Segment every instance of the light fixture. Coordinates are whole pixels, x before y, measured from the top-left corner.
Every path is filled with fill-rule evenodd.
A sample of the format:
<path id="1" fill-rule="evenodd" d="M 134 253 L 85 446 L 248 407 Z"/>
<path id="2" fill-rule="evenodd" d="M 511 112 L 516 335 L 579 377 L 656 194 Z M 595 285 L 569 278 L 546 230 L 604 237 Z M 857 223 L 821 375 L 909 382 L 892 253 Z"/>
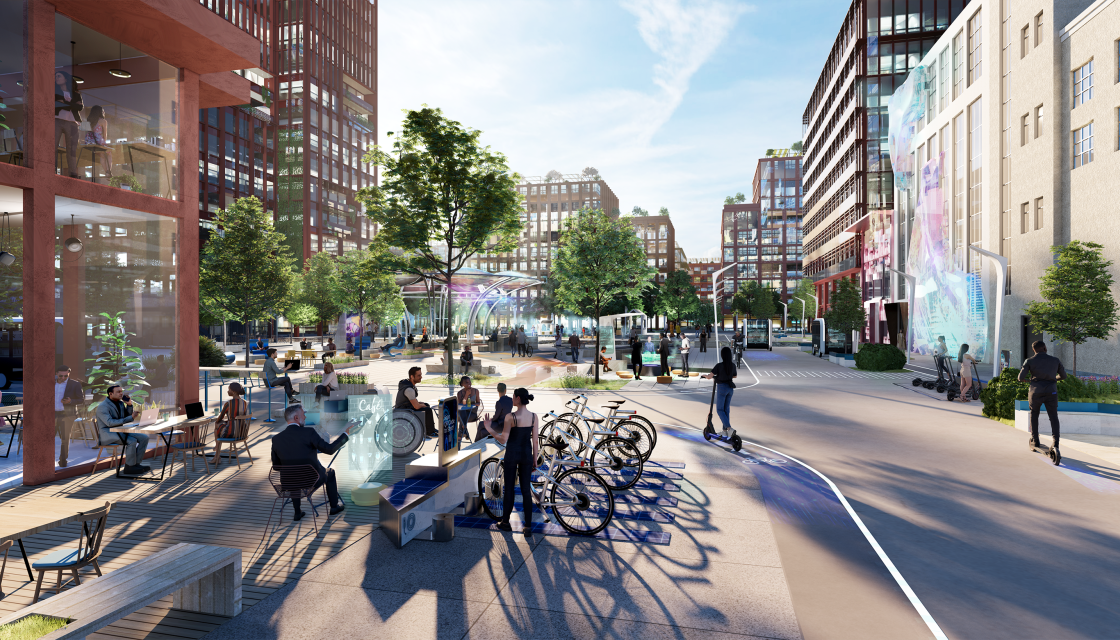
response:
<path id="1" fill-rule="evenodd" d="M 7 266 L 11 266 L 15 261 L 15 256 L 6 250 L 0 250 L 0 265 Z M 5 246 L 10 248 L 10 225 L 9 212 L 4 212 L 4 225 L 7 231 Z"/>
<path id="2" fill-rule="evenodd" d="M 130 78 L 132 74 L 122 68 L 114 68 L 109 70 L 109 72 L 112 76 L 125 79 Z M 119 43 L 119 50 L 118 63 L 119 67 L 123 67 L 122 59 L 123 53 L 122 54 L 123 47 L 123 43 Z"/>
<path id="3" fill-rule="evenodd" d="M 67 251 L 74 253 L 78 253 L 82 251 L 83 247 L 83 242 L 78 238 L 73 236 L 65 240 L 64 245 Z M 71 227 L 75 227 L 74 216 L 73 214 Z"/>
<path id="4" fill-rule="evenodd" d="M 74 83 L 78 84 L 82 84 L 85 82 L 84 79 L 72 73 L 76 64 L 75 52 L 76 48 L 76 41 L 71 41 L 72 48 L 71 63 L 71 76 Z"/>

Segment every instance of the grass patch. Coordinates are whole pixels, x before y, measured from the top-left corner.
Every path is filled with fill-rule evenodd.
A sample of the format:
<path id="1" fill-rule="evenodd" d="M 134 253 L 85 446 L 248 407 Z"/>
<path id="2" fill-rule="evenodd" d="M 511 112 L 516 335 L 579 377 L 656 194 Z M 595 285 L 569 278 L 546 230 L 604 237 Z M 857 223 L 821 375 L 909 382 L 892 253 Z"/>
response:
<path id="1" fill-rule="evenodd" d="M 31 615 L 12 623 L 0 626 L 0 640 L 34 640 L 68 625 L 67 619 L 38 615 Z"/>
<path id="2" fill-rule="evenodd" d="M 470 378 L 473 386 L 484 386 L 495 385 L 507 378 L 496 375 L 473 374 L 466 376 Z M 443 386 L 447 386 L 447 378 L 446 374 L 439 374 L 438 377 L 433 377 L 428 379 L 424 379 L 419 382 L 420 385 Z M 452 377 L 454 386 L 458 386 L 458 383 L 462 376 L 457 374 Z"/>
<path id="3" fill-rule="evenodd" d="M 989 419 L 999 422 L 1003 424 L 1015 428 L 1015 422 L 1014 420 L 996 417 L 989 416 Z"/>
<path id="4" fill-rule="evenodd" d="M 630 380 L 601 380 L 596 384 L 593 377 L 589 375 L 577 374 L 568 374 L 560 377 L 550 379 L 533 385 L 533 387 L 540 388 L 553 388 L 599 390 L 618 390 L 625 386 Z"/>

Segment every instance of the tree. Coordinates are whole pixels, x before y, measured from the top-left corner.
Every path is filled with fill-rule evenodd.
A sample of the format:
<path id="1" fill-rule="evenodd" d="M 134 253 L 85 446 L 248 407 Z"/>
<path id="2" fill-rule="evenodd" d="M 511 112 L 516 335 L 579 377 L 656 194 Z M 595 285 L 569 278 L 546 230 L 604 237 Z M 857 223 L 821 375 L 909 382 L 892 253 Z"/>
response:
<path id="1" fill-rule="evenodd" d="M 649 215 L 647 210 L 643 209 L 639 206 L 634 206 L 631 213 L 632 216 L 644 217 Z"/>
<path id="2" fill-rule="evenodd" d="M 308 305 L 315 309 L 315 318 L 311 323 L 322 326 L 322 333 L 326 333 L 330 323 L 338 318 L 341 311 L 337 302 L 338 281 L 334 257 L 327 253 L 319 252 L 311 256 L 306 262 L 306 271 L 302 277 L 301 295 L 299 299 L 301 303 Z"/>
<path id="3" fill-rule="evenodd" d="M 362 188 L 357 198 L 366 205 L 368 215 L 383 228 L 378 236 L 389 246 L 401 250 L 402 255 L 391 260 L 393 269 L 421 276 L 449 286 L 454 276 L 475 254 L 507 252 L 515 248 L 522 228 L 520 195 L 514 190 L 520 177 L 510 173 L 505 156 L 479 144 L 480 131 L 466 128 L 458 122 L 445 118 L 440 110 L 425 106 L 419 110 L 406 110 L 404 130 L 395 140 L 390 153 L 376 145 L 363 159 L 383 168 L 381 184 Z M 451 340 L 445 340 L 445 362 L 452 363 Z M 445 314 L 451 320 L 453 296 L 447 296 Z M 452 368 L 448 366 L 448 382 L 452 381 Z"/>
<path id="4" fill-rule="evenodd" d="M 1107 339 L 1114 330 L 1118 320 L 1117 305 L 1111 291 L 1114 281 L 1109 269 L 1114 263 L 1101 257 L 1102 245 L 1092 242 L 1073 241 L 1068 244 L 1050 247 L 1056 262 L 1048 267 L 1040 282 L 1040 292 L 1044 301 L 1032 301 L 1025 307 L 1034 331 L 1051 333 L 1057 340 L 1073 343 L 1073 373 L 1077 375 L 1077 345 L 1085 343 L 1090 338 Z"/>
<path id="5" fill-rule="evenodd" d="M 724 204 L 727 205 L 731 205 L 735 204 L 735 198 L 732 196 L 726 196 L 724 200 Z"/>
<path id="6" fill-rule="evenodd" d="M 561 173 L 555 169 L 549 171 L 546 175 L 546 181 L 552 182 L 553 181 L 560 181 L 563 177 Z"/>
<path id="7" fill-rule="evenodd" d="M 205 245 L 200 261 L 200 297 L 207 299 L 214 308 L 240 321 L 247 327 L 250 321 L 269 319 L 271 310 L 284 307 L 292 295 L 294 278 L 292 270 L 294 262 L 284 243 L 284 235 L 274 230 L 272 218 L 262 209 L 260 201 L 253 197 L 237 199 L 231 207 L 217 212 L 214 220 L 217 230 Z M 249 354 L 249 336 L 246 330 L 246 362 Z"/>
<path id="8" fill-rule="evenodd" d="M 657 317 L 660 313 L 660 292 L 661 286 L 656 280 L 652 280 L 643 290 L 638 301 L 640 310 L 648 317 L 652 318 L 656 321 Z"/>
<path id="9" fill-rule="evenodd" d="M 798 141 L 791 144 L 790 148 L 793 152 L 798 153 L 802 152 L 803 146 L 803 141 Z"/>
<path id="10" fill-rule="evenodd" d="M 852 331 L 863 329 L 867 321 L 867 315 L 863 305 L 862 296 L 859 286 L 850 278 L 841 278 L 838 282 L 837 289 L 830 297 L 830 307 L 824 314 L 824 320 L 829 327 L 843 333 L 846 342 Z"/>
<path id="11" fill-rule="evenodd" d="M 735 196 L 735 203 L 741 204 L 746 202 L 746 195 L 741 192 L 737 192 Z"/>
<path id="12" fill-rule="evenodd" d="M 298 302 L 291 305 L 288 309 L 285 315 L 286 319 L 293 325 L 298 327 L 301 326 L 305 327 L 314 326 L 318 318 L 317 312 L 315 308 L 308 304 Z"/>
<path id="13" fill-rule="evenodd" d="M 587 167 L 582 170 L 582 175 L 585 179 L 594 180 L 600 180 L 600 173 L 596 168 L 592 167 Z"/>
<path id="14" fill-rule="evenodd" d="M 817 305 L 811 296 L 816 295 L 816 289 L 814 284 L 811 280 L 806 278 L 799 281 L 791 297 L 791 305 L 798 305 L 795 307 L 791 307 L 797 309 L 801 316 L 811 319 L 816 317 L 817 313 Z"/>
<path id="15" fill-rule="evenodd" d="M 687 315 L 699 301 L 690 276 L 686 270 L 677 270 L 668 274 L 660 292 L 660 309 L 667 317 L 675 320 L 679 329 L 681 319 Z"/>
<path id="16" fill-rule="evenodd" d="M 362 359 L 365 321 L 367 317 L 378 323 L 395 322 L 402 316 L 405 308 L 391 268 L 393 256 L 379 236 L 365 249 L 356 249 L 347 252 L 337 259 L 337 280 L 336 301 L 341 311 L 356 311 L 359 315 L 359 336 L 354 349 L 358 357 Z"/>
<path id="17" fill-rule="evenodd" d="M 94 353 L 94 357 L 84 360 L 92 365 L 86 379 L 86 387 L 93 389 L 93 402 L 87 407 L 92 412 L 104 398 L 108 385 L 119 384 L 134 398 L 141 403 L 148 397 L 150 385 L 146 379 L 141 360 L 142 349 L 130 345 L 129 340 L 136 333 L 127 331 L 124 318 L 125 311 L 121 310 L 112 315 L 104 312 L 99 313 L 106 331 L 94 337 L 100 344 L 100 351 Z"/>
<path id="18" fill-rule="evenodd" d="M 597 323 L 606 304 L 621 295 L 635 303 L 655 273 L 654 269 L 647 266 L 644 247 L 627 219 L 613 219 L 600 211 L 584 208 L 566 221 L 561 244 L 554 263 L 554 277 L 557 282 L 556 295 L 563 306 L 585 316 L 592 316 Z M 599 382 L 599 366 L 598 355 L 600 347 L 599 330 L 595 336 L 595 382 Z"/>
<path id="19" fill-rule="evenodd" d="M 659 211 L 658 215 L 663 216 L 669 216 L 670 214 L 669 209 L 668 211 L 667 207 L 662 206 L 659 210 Z"/>

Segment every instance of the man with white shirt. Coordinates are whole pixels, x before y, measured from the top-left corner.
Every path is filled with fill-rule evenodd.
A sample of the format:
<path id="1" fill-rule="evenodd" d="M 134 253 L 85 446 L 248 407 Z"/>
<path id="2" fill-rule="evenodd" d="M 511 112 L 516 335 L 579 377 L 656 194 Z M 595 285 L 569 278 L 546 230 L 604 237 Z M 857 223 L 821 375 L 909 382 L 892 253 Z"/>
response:
<path id="1" fill-rule="evenodd" d="M 678 336 L 680 339 L 680 354 L 682 362 L 682 374 L 680 377 L 685 378 L 689 378 L 689 364 L 690 342 L 689 338 L 683 332 L 679 332 Z"/>
<path id="2" fill-rule="evenodd" d="M 61 441 L 61 448 L 58 463 L 58 467 L 67 467 L 69 445 L 77 409 L 84 400 L 84 392 L 80 383 L 75 380 L 69 379 L 71 371 L 69 367 L 64 365 L 59 365 L 56 369 L 56 381 L 54 399 L 56 432 Z"/>

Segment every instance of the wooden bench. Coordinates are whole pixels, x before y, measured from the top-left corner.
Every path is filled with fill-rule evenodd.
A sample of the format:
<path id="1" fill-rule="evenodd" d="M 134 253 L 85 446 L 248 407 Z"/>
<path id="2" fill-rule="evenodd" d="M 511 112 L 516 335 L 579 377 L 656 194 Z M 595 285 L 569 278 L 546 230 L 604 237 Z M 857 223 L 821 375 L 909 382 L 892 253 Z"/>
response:
<path id="1" fill-rule="evenodd" d="M 242 550 L 206 545 L 180 543 L 101 577 L 87 579 L 80 585 L 0 618 L 0 626 L 33 614 L 69 619 L 67 626 L 45 636 L 40 640 L 80 639 L 172 593 L 174 609 L 230 617 L 238 615 L 242 608 Z"/>

